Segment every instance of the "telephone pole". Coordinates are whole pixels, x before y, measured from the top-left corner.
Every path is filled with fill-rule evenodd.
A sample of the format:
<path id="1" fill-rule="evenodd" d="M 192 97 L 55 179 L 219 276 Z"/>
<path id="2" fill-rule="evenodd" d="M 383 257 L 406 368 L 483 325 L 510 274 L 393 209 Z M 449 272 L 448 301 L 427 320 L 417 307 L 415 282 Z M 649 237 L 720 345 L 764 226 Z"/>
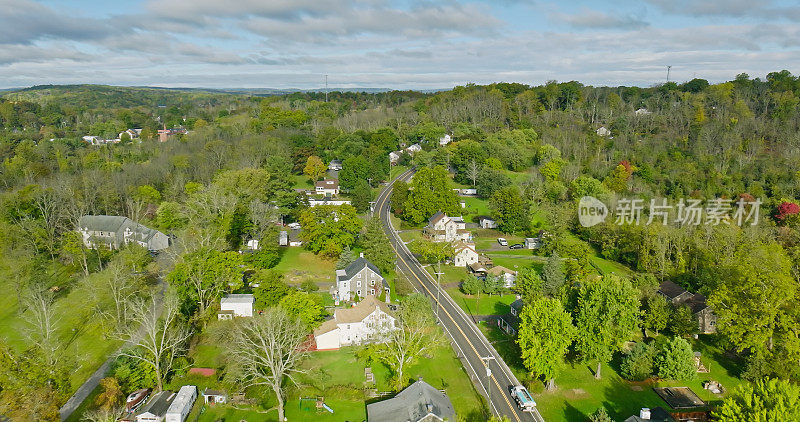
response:
<path id="1" fill-rule="evenodd" d="M 328 100 L 328 76 L 329 75 L 325 74 L 325 101 L 327 104 Z"/>

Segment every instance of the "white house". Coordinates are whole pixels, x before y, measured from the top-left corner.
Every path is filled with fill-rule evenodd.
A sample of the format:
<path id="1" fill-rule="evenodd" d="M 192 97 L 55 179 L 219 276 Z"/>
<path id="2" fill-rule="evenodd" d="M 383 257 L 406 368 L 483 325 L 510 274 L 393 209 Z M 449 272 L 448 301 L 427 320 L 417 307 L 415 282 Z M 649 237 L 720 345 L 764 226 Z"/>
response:
<path id="1" fill-rule="evenodd" d="M 598 129 L 597 128 L 596 134 L 600 136 L 605 137 L 609 136 L 611 133 L 611 131 L 603 126 Z"/>
<path id="2" fill-rule="evenodd" d="M 223 320 L 228 320 L 234 317 L 253 317 L 253 312 L 254 296 L 251 294 L 228 294 L 220 300 L 220 311 L 218 314 L 218 319 Z"/>
<path id="3" fill-rule="evenodd" d="M 480 227 L 484 229 L 496 229 L 498 226 L 497 221 L 489 217 L 484 216 L 480 216 L 478 220 Z"/>
<path id="4" fill-rule="evenodd" d="M 450 217 L 441 212 L 436 212 L 429 220 L 428 226 L 426 226 L 425 231 L 432 240 L 438 242 L 451 242 L 460 241 L 469 242 L 473 239 L 470 232 L 466 230 L 466 224 L 462 217 Z"/>
<path id="5" fill-rule="evenodd" d="M 645 108 L 640 108 L 633 112 L 637 115 L 649 115 L 653 113 Z"/>
<path id="6" fill-rule="evenodd" d="M 459 267 L 466 267 L 479 261 L 479 255 L 476 250 L 474 244 L 461 242 L 455 246 L 454 251 L 454 256 L 453 260 L 454 266 Z"/>
<path id="7" fill-rule="evenodd" d="M 317 350 L 324 350 L 337 349 L 343 346 L 355 345 L 373 342 L 383 342 L 384 338 L 381 334 L 396 328 L 395 319 L 386 303 L 380 301 L 373 296 L 369 296 L 351 308 L 335 309 L 334 318 L 323 323 L 314 333 Z"/>
<path id="8" fill-rule="evenodd" d="M 422 147 L 417 143 L 414 144 L 410 146 L 405 149 L 406 152 L 413 155 L 413 154 L 422 150 Z"/>
<path id="9" fill-rule="evenodd" d="M 361 298 L 369 296 L 379 296 L 385 291 L 387 299 L 390 294 L 390 288 L 388 282 L 381 276 L 380 271 L 376 266 L 364 258 L 363 255 L 344 269 L 336 270 L 336 276 L 337 284 L 335 294 L 335 300 L 347 301 L 352 300 L 357 296 Z"/>
<path id="10" fill-rule="evenodd" d="M 197 397 L 197 390 L 196 386 L 190 385 L 183 385 L 180 389 L 168 409 L 165 416 L 165 422 L 184 422 L 187 416 L 190 412 Z"/>
<path id="11" fill-rule="evenodd" d="M 450 134 L 445 134 L 444 136 L 439 139 L 439 145 L 441 146 L 445 146 L 450 143 L 452 139 Z"/>
<path id="12" fill-rule="evenodd" d="M 136 417 L 136 422 L 164 422 L 166 414 L 173 401 L 176 396 L 176 394 L 170 391 L 162 391 L 151 398 L 149 402 L 140 408 Z"/>
<path id="13" fill-rule="evenodd" d="M 335 159 L 330 161 L 328 168 L 331 170 L 337 171 L 341 171 L 343 167 L 342 166 L 342 161 L 337 159 Z"/>
<path id="14" fill-rule="evenodd" d="M 503 287 L 508 288 L 514 287 L 517 275 L 517 272 L 509 269 L 505 267 L 497 265 L 487 270 L 487 275 L 499 278 L 501 280 Z"/>
<path id="15" fill-rule="evenodd" d="M 315 190 L 316 194 L 321 194 L 327 196 L 335 196 L 339 194 L 339 185 L 338 180 L 326 179 L 321 181 L 317 181 L 315 184 Z"/>
<path id="16" fill-rule="evenodd" d="M 249 250 L 258 250 L 259 248 L 259 240 L 255 239 L 251 239 L 247 241 L 246 246 Z"/>
<path id="17" fill-rule="evenodd" d="M 401 157 L 402 153 L 402 151 L 394 151 L 389 153 L 390 166 L 391 165 L 397 165 Z"/>

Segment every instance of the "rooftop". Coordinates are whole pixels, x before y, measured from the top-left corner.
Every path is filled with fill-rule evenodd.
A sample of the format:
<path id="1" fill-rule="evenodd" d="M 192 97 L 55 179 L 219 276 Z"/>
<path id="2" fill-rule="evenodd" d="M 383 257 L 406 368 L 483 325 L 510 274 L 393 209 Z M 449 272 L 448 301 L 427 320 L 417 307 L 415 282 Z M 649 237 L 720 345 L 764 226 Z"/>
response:
<path id="1" fill-rule="evenodd" d="M 433 414 L 444 420 L 455 420 L 455 412 L 449 397 L 445 394 L 423 381 L 419 380 L 400 392 L 393 398 L 367 405 L 367 419 L 371 421 L 392 422 L 416 422 L 422 420 L 426 415 Z"/>
<path id="2" fill-rule="evenodd" d="M 221 303 L 226 304 L 226 303 L 233 304 L 250 304 L 254 303 L 254 296 L 251 294 L 229 294 L 221 299 Z"/>

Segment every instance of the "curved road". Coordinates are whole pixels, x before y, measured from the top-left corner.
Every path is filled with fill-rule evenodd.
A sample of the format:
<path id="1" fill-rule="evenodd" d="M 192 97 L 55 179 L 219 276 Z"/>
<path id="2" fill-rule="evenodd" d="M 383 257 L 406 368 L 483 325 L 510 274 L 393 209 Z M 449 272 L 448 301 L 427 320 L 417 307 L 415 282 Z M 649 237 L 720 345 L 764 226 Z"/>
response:
<path id="1" fill-rule="evenodd" d="M 439 322 L 448 335 L 457 354 L 462 360 L 473 382 L 481 393 L 489 399 L 491 410 L 494 415 L 505 415 L 513 422 L 532 421 L 545 422 L 537 410 L 531 413 L 519 410 L 509 393 L 509 386 L 520 384 L 508 367 L 477 327 L 443 289 L 438 289 Z M 389 203 L 392 187 L 391 183 L 380 193 L 376 201 L 375 210 L 383 223 L 385 231 L 398 258 L 397 264 L 401 271 L 407 274 L 417 290 L 423 293 L 437 306 L 437 283 L 410 252 L 391 225 Z M 408 181 L 415 172 L 412 168 L 394 179 Z M 490 375 L 488 375 L 485 362 L 489 363 Z M 487 356 L 493 358 L 484 360 Z"/>

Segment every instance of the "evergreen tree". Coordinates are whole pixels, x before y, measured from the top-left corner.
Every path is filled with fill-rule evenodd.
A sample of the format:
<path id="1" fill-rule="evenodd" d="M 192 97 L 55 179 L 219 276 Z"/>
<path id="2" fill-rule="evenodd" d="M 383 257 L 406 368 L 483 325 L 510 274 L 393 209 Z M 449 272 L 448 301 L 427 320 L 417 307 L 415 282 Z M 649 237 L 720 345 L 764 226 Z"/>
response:
<path id="1" fill-rule="evenodd" d="M 556 252 L 554 252 L 547 260 L 544 266 L 542 275 L 543 283 L 542 289 L 544 294 L 551 297 L 558 297 L 561 289 L 565 282 L 565 276 L 563 268 L 563 264 L 559 256 Z"/>
<path id="2" fill-rule="evenodd" d="M 345 246 L 340 254 L 339 258 L 336 264 L 336 269 L 343 269 L 345 268 L 357 259 L 354 252 L 351 250 L 350 246 Z"/>
<path id="3" fill-rule="evenodd" d="M 359 242 L 363 249 L 365 258 L 374 264 L 384 273 L 393 270 L 395 261 L 395 253 L 384 231 L 380 220 L 377 216 L 367 220 L 359 238 Z"/>

